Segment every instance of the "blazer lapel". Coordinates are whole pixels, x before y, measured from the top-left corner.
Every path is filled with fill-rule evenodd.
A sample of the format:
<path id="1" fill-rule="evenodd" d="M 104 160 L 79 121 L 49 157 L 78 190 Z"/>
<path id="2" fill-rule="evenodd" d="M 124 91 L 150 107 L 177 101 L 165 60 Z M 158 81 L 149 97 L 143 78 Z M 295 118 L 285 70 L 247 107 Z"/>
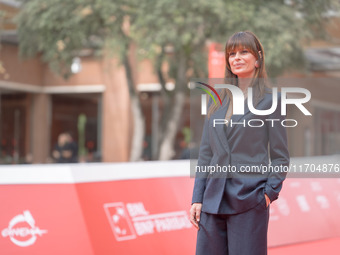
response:
<path id="1" fill-rule="evenodd" d="M 213 127 L 218 136 L 220 141 L 221 141 L 223 146 L 228 153 L 230 150 L 229 145 L 227 140 L 227 136 L 225 131 L 226 125 L 224 124 L 219 124 L 215 126 L 215 128 Z M 223 106 L 218 109 L 214 114 L 213 113 L 212 119 L 225 119 L 226 114 L 229 106 L 229 102 L 230 101 L 226 102 L 227 98 L 223 100 Z M 225 105 L 226 103 L 226 106 L 224 106 Z M 227 128 L 228 130 L 228 127 Z"/>
<path id="2" fill-rule="evenodd" d="M 243 121 L 247 114 L 249 114 L 250 111 L 248 107 L 248 98 L 246 98 L 244 102 L 244 114 L 242 115 L 233 115 L 232 114 L 231 119 L 228 125 L 226 137 L 229 138 L 233 131 L 238 129 L 236 128 L 239 127 L 244 127 L 243 125 Z M 264 98 L 263 96 L 256 105 L 259 105 Z M 253 103 L 255 99 L 253 93 Z M 239 122 L 236 124 L 234 123 Z M 247 125 L 247 123 L 244 124 Z M 231 124 L 232 122 L 232 126 Z"/>
<path id="3" fill-rule="evenodd" d="M 228 124 L 227 131 L 227 137 L 229 137 L 230 133 L 238 127 L 243 127 L 242 119 L 248 114 L 250 110 L 249 111 L 247 100 L 247 98 L 244 102 L 244 114 L 240 115 L 232 115 L 230 120 Z M 242 123 L 239 123 L 240 121 Z M 236 123 L 237 121 L 238 123 Z"/>

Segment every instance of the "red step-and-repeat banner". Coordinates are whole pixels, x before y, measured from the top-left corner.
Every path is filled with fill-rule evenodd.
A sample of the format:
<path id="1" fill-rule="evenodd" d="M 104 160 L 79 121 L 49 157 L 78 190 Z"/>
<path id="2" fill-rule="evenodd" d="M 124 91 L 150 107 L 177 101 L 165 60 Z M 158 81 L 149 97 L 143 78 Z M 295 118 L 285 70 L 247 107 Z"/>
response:
<path id="1" fill-rule="evenodd" d="M 195 254 L 196 230 L 189 222 L 189 213 L 193 184 L 193 179 L 189 177 L 190 161 L 171 161 L 169 162 L 152 162 L 109 164 L 40 165 L 36 166 L 17 166 L 1 167 L 0 172 L 0 246 L 1 254 L 50 254 L 80 254 L 84 255 L 103 254 Z M 288 178 L 278 200 L 271 205 L 270 212 L 269 247 L 332 237 L 340 235 L 340 222 L 337 218 L 340 211 L 340 179 Z"/>

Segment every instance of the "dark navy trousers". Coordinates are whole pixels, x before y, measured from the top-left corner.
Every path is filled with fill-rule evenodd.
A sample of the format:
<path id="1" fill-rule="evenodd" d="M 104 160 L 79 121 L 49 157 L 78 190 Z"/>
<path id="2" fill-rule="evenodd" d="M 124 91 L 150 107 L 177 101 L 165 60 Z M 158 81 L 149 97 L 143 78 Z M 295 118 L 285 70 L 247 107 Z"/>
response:
<path id="1" fill-rule="evenodd" d="M 269 215 L 269 206 L 266 208 L 266 201 L 264 198 L 257 206 L 243 213 L 230 215 L 224 214 L 212 214 L 201 212 L 200 222 L 199 224 L 200 228 L 197 235 L 196 255 L 267 255 L 267 238 Z"/>

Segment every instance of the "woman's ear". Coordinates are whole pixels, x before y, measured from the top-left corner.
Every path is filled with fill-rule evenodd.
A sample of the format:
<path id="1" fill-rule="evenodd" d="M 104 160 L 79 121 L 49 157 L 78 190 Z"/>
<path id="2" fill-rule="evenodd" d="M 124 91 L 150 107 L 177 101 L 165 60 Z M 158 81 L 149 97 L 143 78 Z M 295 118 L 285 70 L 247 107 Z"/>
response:
<path id="1" fill-rule="evenodd" d="M 262 55 L 261 51 L 258 51 L 260 59 L 262 60 Z"/>

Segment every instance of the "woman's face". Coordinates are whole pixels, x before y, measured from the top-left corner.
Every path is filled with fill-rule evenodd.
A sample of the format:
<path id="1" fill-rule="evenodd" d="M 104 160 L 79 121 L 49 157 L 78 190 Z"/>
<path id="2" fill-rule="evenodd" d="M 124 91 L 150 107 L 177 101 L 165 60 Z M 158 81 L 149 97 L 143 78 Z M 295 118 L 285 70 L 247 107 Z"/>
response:
<path id="1" fill-rule="evenodd" d="M 242 47 L 243 48 L 239 47 L 229 52 L 229 64 L 231 68 L 232 73 L 236 75 L 240 78 L 251 78 L 254 76 L 255 72 L 255 63 L 257 59 L 255 57 L 250 51 Z"/>

